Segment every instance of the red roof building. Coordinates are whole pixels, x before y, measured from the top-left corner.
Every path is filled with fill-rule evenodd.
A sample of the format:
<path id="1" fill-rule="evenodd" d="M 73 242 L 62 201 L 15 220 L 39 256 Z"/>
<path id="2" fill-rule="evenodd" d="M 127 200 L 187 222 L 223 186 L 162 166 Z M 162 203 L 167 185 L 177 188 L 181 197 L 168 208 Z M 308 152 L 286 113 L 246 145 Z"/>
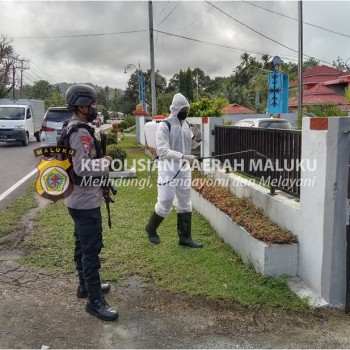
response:
<path id="1" fill-rule="evenodd" d="M 343 110 L 347 110 L 347 103 L 344 97 L 344 89 L 350 87 L 350 72 L 344 72 L 338 69 L 322 65 L 320 66 L 316 66 L 303 73 L 303 105 L 315 105 L 331 103 L 335 103 Z M 298 97 L 289 99 L 289 108 L 294 111 L 298 106 Z"/>
<path id="2" fill-rule="evenodd" d="M 222 110 L 224 115 L 239 114 L 252 114 L 256 113 L 255 111 L 248 108 L 240 105 L 236 103 L 232 103 L 234 104 L 229 104 L 229 105 L 223 108 L 223 110 Z"/>

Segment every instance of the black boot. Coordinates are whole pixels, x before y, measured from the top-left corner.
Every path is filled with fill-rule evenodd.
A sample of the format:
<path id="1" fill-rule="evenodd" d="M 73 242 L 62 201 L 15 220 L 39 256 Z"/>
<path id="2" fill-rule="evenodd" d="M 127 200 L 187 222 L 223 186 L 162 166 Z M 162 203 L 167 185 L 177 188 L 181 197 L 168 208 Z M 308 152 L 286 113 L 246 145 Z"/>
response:
<path id="1" fill-rule="evenodd" d="M 77 298 L 85 298 L 88 296 L 88 292 L 85 283 L 83 284 L 79 283 L 79 285 L 77 291 Z M 106 294 L 109 293 L 110 289 L 110 284 L 108 283 L 102 283 L 101 286 L 101 290 L 102 294 Z"/>
<path id="2" fill-rule="evenodd" d="M 153 243 L 156 244 L 160 243 L 160 239 L 156 231 L 156 230 L 159 226 L 163 220 L 164 218 L 160 216 L 154 211 L 151 215 L 149 219 L 149 221 L 145 228 L 146 231 L 148 235 L 149 240 Z"/>
<path id="3" fill-rule="evenodd" d="M 83 273 L 83 272 L 81 261 L 81 260 L 75 265 L 77 266 L 79 281 L 79 285 L 77 289 L 77 298 L 85 298 L 89 295 L 88 294 Z M 101 291 L 104 295 L 105 294 L 109 293 L 110 289 L 110 284 L 108 283 L 101 284 Z"/>
<path id="4" fill-rule="evenodd" d="M 193 241 L 191 235 L 191 225 L 192 215 L 191 211 L 186 213 L 178 213 L 177 216 L 177 226 L 179 238 L 179 244 L 182 245 L 188 246 L 192 248 L 202 248 L 204 244 L 198 243 Z"/>
<path id="5" fill-rule="evenodd" d="M 86 311 L 92 315 L 100 319 L 107 321 L 113 321 L 117 319 L 119 315 L 117 310 L 115 310 L 109 306 L 109 305 L 105 300 L 102 294 L 100 285 L 96 286 L 87 286 L 88 294 L 88 300 L 86 306 Z"/>

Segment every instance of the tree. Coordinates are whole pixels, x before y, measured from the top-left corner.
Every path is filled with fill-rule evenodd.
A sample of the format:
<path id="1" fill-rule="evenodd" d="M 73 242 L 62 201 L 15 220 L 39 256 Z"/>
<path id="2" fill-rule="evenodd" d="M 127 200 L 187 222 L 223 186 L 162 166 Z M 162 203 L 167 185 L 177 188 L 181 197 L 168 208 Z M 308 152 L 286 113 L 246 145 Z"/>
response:
<path id="1" fill-rule="evenodd" d="M 198 68 L 194 68 L 192 72 L 193 82 L 194 89 L 195 91 L 194 95 L 196 100 L 197 100 L 205 95 L 206 90 L 209 86 L 211 81 L 210 76 L 205 74 L 205 73 L 202 69 Z"/>
<path id="2" fill-rule="evenodd" d="M 65 106 L 65 99 L 57 90 L 52 92 L 48 102 L 47 105 L 47 107 L 54 107 L 61 106 Z"/>
<path id="3" fill-rule="evenodd" d="M 48 81 L 44 80 L 40 80 L 35 82 L 32 88 L 32 98 L 42 100 L 49 101 L 52 91 L 52 87 Z"/>
<path id="4" fill-rule="evenodd" d="M 229 78 L 225 77 L 214 77 L 216 78 L 210 80 L 203 94 L 204 96 L 202 97 L 207 97 L 211 98 L 222 97 L 229 99 L 229 95 L 228 88 L 230 78 L 232 81 L 232 77 Z"/>
<path id="5" fill-rule="evenodd" d="M 167 83 L 166 78 L 159 73 L 158 69 L 155 73 L 155 85 L 156 99 L 163 93 L 165 92 Z M 148 105 L 151 105 L 151 99 L 152 101 L 151 92 L 151 70 L 146 70 L 148 71 L 144 73 L 145 79 L 145 83 L 146 91 L 145 98 L 147 102 Z"/>
<path id="6" fill-rule="evenodd" d="M 345 99 L 347 104 L 350 104 L 350 90 L 349 88 L 345 88 L 344 93 L 344 97 Z M 347 105 L 346 108 L 347 110 Z"/>
<path id="7" fill-rule="evenodd" d="M 262 68 L 263 66 L 264 65 L 255 58 L 248 53 L 245 53 L 241 55 L 241 57 L 242 62 L 235 68 L 234 73 L 234 78 L 236 83 L 240 86 L 247 86 L 252 76 L 255 74 L 254 71 L 255 68 Z"/>
<path id="8" fill-rule="evenodd" d="M 350 66 L 347 63 L 348 60 L 347 59 L 344 63 L 343 59 L 342 59 L 338 56 L 336 61 L 337 62 L 333 61 L 333 67 L 338 69 L 344 71 L 350 70 Z"/>
<path id="9" fill-rule="evenodd" d="M 272 69 L 272 65 L 271 58 L 272 58 L 269 54 L 265 54 L 261 56 L 261 60 L 263 61 L 263 68 L 266 69 L 270 70 Z"/>
<path id="10" fill-rule="evenodd" d="M 0 98 L 4 98 L 7 95 L 11 88 L 11 86 L 9 86 L 10 82 L 10 72 L 12 61 L 11 62 L 11 57 L 13 54 L 13 49 L 8 40 L 5 36 L 1 35 L 0 38 Z"/>
<path id="11" fill-rule="evenodd" d="M 287 74 L 289 75 L 289 79 L 290 81 L 295 79 L 297 77 L 298 71 L 298 64 L 293 62 L 282 62 L 282 66 L 281 70 Z"/>
<path id="12" fill-rule="evenodd" d="M 169 115 L 169 113 L 170 109 L 169 109 L 172 102 L 173 97 L 174 93 L 170 92 L 166 93 L 164 93 L 160 95 L 157 99 L 157 113 L 160 114 L 165 115 Z"/>
<path id="13" fill-rule="evenodd" d="M 206 97 L 201 99 L 199 101 L 193 102 L 190 106 L 189 116 L 192 117 L 218 117 L 222 116 L 222 108 L 228 104 L 228 100 L 224 98 L 223 98 L 210 99 Z"/>
<path id="14" fill-rule="evenodd" d="M 185 82 L 186 90 L 184 94 L 188 99 L 190 103 L 194 101 L 193 92 L 193 81 L 192 72 L 190 68 L 189 67 L 186 71 L 185 76 Z"/>
<path id="15" fill-rule="evenodd" d="M 174 93 L 178 91 L 179 91 L 179 73 L 177 73 L 173 75 L 173 76 L 170 80 L 165 92 L 168 93 Z"/>
<path id="16" fill-rule="evenodd" d="M 179 77 L 179 87 L 178 91 L 182 94 L 187 98 L 189 102 L 193 102 L 193 81 L 192 72 L 190 68 L 189 68 L 185 71 L 187 72 L 180 70 Z"/>
<path id="17" fill-rule="evenodd" d="M 186 94 L 187 87 L 186 86 L 186 79 L 185 72 L 181 70 L 180 69 L 179 76 L 178 91 L 184 95 Z"/>
<path id="18" fill-rule="evenodd" d="M 126 105 L 127 113 L 131 113 L 135 108 L 135 106 L 139 103 L 138 80 L 137 71 L 135 71 L 131 76 L 128 82 L 128 86 L 125 92 Z M 155 73 L 155 78 L 156 98 L 161 94 L 165 92 L 166 88 L 166 78 L 161 75 L 158 70 Z M 147 70 L 147 71 L 143 73 L 145 81 L 145 100 L 148 105 L 151 105 L 151 70 Z"/>
<path id="19" fill-rule="evenodd" d="M 108 86 L 106 86 L 102 89 L 98 89 L 98 94 L 99 104 L 104 106 L 105 109 L 108 110 L 111 108 L 111 99 L 113 95 L 113 89 Z"/>
<path id="20" fill-rule="evenodd" d="M 312 57 L 310 57 L 305 61 L 303 63 L 303 71 L 306 71 L 310 69 L 319 65 L 320 61 Z"/>

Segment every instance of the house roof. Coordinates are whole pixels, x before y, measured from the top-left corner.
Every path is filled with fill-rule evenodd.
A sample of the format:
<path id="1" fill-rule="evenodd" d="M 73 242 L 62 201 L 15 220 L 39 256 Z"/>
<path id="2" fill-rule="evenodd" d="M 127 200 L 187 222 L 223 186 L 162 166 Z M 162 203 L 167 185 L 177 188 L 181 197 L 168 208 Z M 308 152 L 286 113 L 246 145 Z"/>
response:
<path id="1" fill-rule="evenodd" d="M 223 108 L 223 110 L 222 110 L 224 115 L 233 114 L 253 114 L 256 112 L 244 106 L 242 106 L 236 103 L 233 103 Z"/>
<path id="2" fill-rule="evenodd" d="M 315 95 L 332 95 L 336 94 L 334 90 L 323 85 L 317 85 L 306 91 L 304 92 L 304 96 Z"/>
<path id="3" fill-rule="evenodd" d="M 319 75 L 325 76 L 330 75 L 334 75 L 338 76 L 343 73 L 341 70 L 323 65 L 319 65 L 312 68 L 311 68 L 303 73 L 303 77 L 316 76 L 321 76 Z"/>
<path id="4" fill-rule="evenodd" d="M 330 103 L 334 103 L 338 105 L 346 105 L 346 101 L 344 96 L 336 94 L 336 92 L 330 88 L 322 85 L 317 85 L 310 89 L 306 90 L 303 94 L 303 104 L 308 105 L 319 104 Z M 289 106 L 294 107 L 298 106 L 298 98 L 293 98 L 289 100 Z"/>
<path id="5" fill-rule="evenodd" d="M 303 92 L 303 105 L 313 105 L 331 103 L 335 103 L 342 109 L 347 109 L 347 103 L 344 97 L 332 89 L 326 86 L 346 83 L 350 82 L 350 71 L 342 72 L 341 70 L 325 66 L 316 66 L 303 73 L 303 84 L 318 84 Z M 289 107 L 298 107 L 298 98 L 289 99 Z"/>
<path id="6" fill-rule="evenodd" d="M 312 68 L 308 70 L 303 73 L 303 84 L 315 84 L 327 81 L 336 79 L 344 74 L 349 75 L 350 73 L 350 72 L 342 72 L 341 70 L 334 68 L 322 65 L 321 66 L 317 66 Z M 290 83 L 290 86 L 294 86 L 297 85 L 297 78 Z"/>

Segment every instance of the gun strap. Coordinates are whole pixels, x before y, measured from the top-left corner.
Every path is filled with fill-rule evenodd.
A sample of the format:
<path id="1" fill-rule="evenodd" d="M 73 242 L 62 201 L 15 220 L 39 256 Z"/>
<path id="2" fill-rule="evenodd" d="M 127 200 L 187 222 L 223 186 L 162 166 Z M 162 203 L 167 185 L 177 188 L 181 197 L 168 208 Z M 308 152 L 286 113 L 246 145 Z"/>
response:
<path id="1" fill-rule="evenodd" d="M 95 129 L 87 124 L 79 122 L 71 125 L 72 126 L 65 125 L 63 129 L 62 133 L 58 142 L 59 145 L 70 147 L 70 138 L 73 133 L 78 131 L 81 128 L 86 129 L 89 133 L 93 139 L 96 151 L 96 157 L 91 159 L 98 159 L 103 157 L 101 146 L 100 142 L 96 139 L 95 134 Z M 83 181 L 83 177 L 79 176 L 75 173 L 74 168 L 72 170 L 71 177 L 73 181 L 74 185 L 81 186 Z M 92 184 L 95 179 L 102 181 L 104 177 L 92 177 Z M 87 185 L 82 185 L 85 186 Z"/>

